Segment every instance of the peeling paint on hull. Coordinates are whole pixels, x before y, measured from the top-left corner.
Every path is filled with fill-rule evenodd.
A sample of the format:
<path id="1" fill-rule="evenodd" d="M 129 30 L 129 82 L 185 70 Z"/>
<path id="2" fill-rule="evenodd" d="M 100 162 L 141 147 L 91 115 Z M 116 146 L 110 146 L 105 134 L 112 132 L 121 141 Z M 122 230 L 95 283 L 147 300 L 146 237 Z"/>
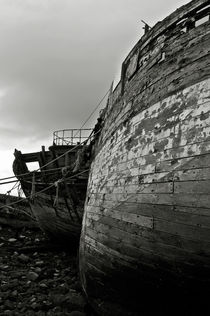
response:
<path id="1" fill-rule="evenodd" d="M 155 27 L 139 41 L 123 63 L 121 80 L 115 90 L 111 92 L 106 109 L 103 113 L 104 124 L 100 137 L 96 156 L 91 166 L 80 245 L 80 270 L 83 287 L 91 303 L 100 315 L 138 315 L 141 310 L 149 311 L 148 297 L 153 293 L 158 299 L 172 289 L 177 293 L 196 293 L 208 289 L 210 285 L 210 146 L 210 29 L 209 22 L 190 28 L 189 16 L 194 16 L 196 21 L 204 12 L 209 1 L 193 1 L 181 8 Z M 187 31 L 183 32 L 183 22 L 187 27 Z M 164 60 L 159 59 L 164 51 Z"/>

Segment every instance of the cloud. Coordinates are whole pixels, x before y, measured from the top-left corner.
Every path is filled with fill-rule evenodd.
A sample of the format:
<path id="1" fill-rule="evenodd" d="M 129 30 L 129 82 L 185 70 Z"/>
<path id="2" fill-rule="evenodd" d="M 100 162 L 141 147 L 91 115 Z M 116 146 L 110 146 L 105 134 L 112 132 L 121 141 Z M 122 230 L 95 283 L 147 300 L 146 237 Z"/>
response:
<path id="1" fill-rule="evenodd" d="M 16 147 L 25 151 L 34 150 L 35 145 L 39 146 L 47 141 L 51 142 L 51 135 L 53 130 L 68 128 L 79 128 L 92 110 L 108 90 L 111 83 L 115 76 L 119 71 L 124 58 L 143 33 L 141 19 L 145 20 L 151 25 L 164 17 L 182 4 L 189 1 L 158 0 L 154 3 L 137 0 L 105 0 L 79 0 L 75 1 L 63 0 L 0 0 L 0 36 L 1 40 L 0 61 L 0 152 L 12 150 Z M 86 127 L 93 126 L 98 114 L 95 115 Z"/>

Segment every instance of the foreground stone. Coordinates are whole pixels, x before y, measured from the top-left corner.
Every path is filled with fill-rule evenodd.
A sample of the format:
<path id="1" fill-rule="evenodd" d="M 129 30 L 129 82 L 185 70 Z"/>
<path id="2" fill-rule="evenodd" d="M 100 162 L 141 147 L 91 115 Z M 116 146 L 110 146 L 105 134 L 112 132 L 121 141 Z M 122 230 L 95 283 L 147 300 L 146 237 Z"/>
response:
<path id="1" fill-rule="evenodd" d="M 77 259 L 75 254 L 61 248 L 52 249 L 48 250 L 47 243 L 49 243 L 42 232 L 38 230 L 15 231 L 2 226 L 0 234 L 1 243 L 0 260 L 0 315 L 41 315 L 39 316 L 64 315 L 79 316 L 92 315 L 84 312 L 87 303 L 83 295 L 78 273 Z M 36 245 L 36 251 L 33 250 Z"/>

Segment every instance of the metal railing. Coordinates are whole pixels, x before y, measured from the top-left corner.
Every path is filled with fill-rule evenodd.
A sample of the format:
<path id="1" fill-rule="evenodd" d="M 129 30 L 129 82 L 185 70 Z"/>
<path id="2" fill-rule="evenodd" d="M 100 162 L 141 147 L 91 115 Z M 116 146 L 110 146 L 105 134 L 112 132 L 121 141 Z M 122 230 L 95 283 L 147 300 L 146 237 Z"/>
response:
<path id="1" fill-rule="evenodd" d="M 61 130 L 55 131 L 53 133 L 53 144 L 62 146 L 63 145 L 77 145 L 83 142 L 87 139 L 88 139 L 92 131 L 92 129 L 63 129 L 65 130 Z"/>

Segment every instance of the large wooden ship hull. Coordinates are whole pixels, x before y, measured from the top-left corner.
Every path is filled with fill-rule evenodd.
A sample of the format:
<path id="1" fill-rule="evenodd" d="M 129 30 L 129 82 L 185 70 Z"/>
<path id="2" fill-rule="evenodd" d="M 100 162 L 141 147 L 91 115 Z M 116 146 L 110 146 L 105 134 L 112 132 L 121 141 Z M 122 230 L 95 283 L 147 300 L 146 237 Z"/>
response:
<path id="1" fill-rule="evenodd" d="M 191 296 L 191 307 L 198 298 L 198 292 L 209 293 L 210 281 L 210 27 L 209 16 L 210 12 L 209 1 L 203 0 L 195 0 L 177 10 L 161 22 L 159 22 L 140 39 L 123 63 L 120 82 L 110 94 L 107 106 L 102 114 L 104 123 L 100 136 L 96 155 L 91 167 L 80 244 L 80 270 L 83 287 L 91 303 L 100 315 L 155 315 L 150 310 L 156 311 L 166 305 L 168 298 L 174 303 L 167 315 L 172 315 L 174 310 L 185 296 Z M 180 315 L 188 315 L 186 311 L 179 310 Z"/>
<path id="2" fill-rule="evenodd" d="M 52 239 L 62 242 L 71 242 L 71 244 L 78 244 L 80 236 L 85 201 L 89 169 L 89 159 L 75 165 L 78 160 L 78 153 L 84 152 L 84 148 L 88 149 L 88 146 L 78 145 L 64 145 L 62 140 L 62 144 L 53 144 L 47 152 L 43 145 L 42 150 L 43 151 L 23 154 L 19 151 L 15 150 L 15 159 L 13 163 L 13 169 L 15 174 L 20 181 L 22 190 L 28 199 L 33 213 L 41 229 Z M 32 162 L 36 162 L 39 166 L 39 170 L 34 172 L 29 172 L 28 165 Z"/>

